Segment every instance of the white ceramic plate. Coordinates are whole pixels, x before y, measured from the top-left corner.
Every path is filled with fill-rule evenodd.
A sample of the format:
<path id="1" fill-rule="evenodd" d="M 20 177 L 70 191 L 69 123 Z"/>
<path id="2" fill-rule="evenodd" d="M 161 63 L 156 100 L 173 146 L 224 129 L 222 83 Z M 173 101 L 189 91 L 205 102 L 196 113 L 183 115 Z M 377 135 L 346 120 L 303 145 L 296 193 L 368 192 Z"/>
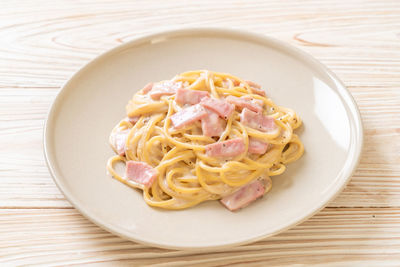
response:
<path id="1" fill-rule="evenodd" d="M 111 232 L 131 240 L 159 247 L 182 249 L 208 249 L 243 244 L 276 234 L 301 222 L 322 208 L 341 191 L 350 178 L 358 162 L 363 140 L 362 125 L 356 104 L 344 86 L 332 73 L 310 56 L 284 43 L 259 35 L 232 30 L 212 29 L 187 29 L 161 33 L 137 39 L 122 45 L 100 56 L 78 71 L 65 85 L 57 97 L 50 111 L 45 129 L 45 153 L 50 171 L 59 187 L 72 204 L 91 221 Z M 126 186 L 107 175 L 105 166 L 108 158 L 114 154 L 108 143 L 108 137 L 112 128 L 125 114 L 125 105 L 135 92 L 148 82 L 172 78 L 175 74 L 195 69 L 206 69 L 234 74 L 239 77 L 255 81 L 267 89 L 267 93 L 277 104 L 294 109 L 305 122 L 299 132 L 306 151 L 302 158 L 289 166 L 284 174 L 273 178 L 273 188 L 266 196 L 244 209 L 234 213 L 227 210 L 216 201 L 208 202 L 186 210 L 178 211 L 169 211 L 152 208 L 146 205 L 140 192 Z"/>

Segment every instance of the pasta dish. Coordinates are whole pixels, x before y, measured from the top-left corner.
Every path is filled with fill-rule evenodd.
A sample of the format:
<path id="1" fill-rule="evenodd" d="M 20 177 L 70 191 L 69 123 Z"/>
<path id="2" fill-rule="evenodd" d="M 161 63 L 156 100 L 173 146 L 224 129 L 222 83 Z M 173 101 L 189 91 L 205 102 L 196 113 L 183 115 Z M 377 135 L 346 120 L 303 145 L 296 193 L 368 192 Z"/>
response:
<path id="1" fill-rule="evenodd" d="M 183 209 L 191 207 L 208 200 L 219 200 L 229 210 L 234 211 L 244 207 L 268 192 L 272 186 L 271 176 L 282 174 L 286 170 L 286 165 L 300 158 L 304 151 L 303 144 L 293 131 L 303 123 L 294 110 L 276 105 L 266 94 L 259 84 L 244 80 L 229 74 L 203 70 L 184 72 L 169 80 L 148 84 L 134 95 L 126 107 L 127 117 L 122 119 L 111 132 L 109 141 L 117 155 L 110 158 L 107 164 L 107 169 L 112 176 L 126 185 L 142 190 L 144 199 L 148 205 L 165 209 Z M 115 170 L 118 162 L 125 164 L 125 174 L 121 175 Z"/>

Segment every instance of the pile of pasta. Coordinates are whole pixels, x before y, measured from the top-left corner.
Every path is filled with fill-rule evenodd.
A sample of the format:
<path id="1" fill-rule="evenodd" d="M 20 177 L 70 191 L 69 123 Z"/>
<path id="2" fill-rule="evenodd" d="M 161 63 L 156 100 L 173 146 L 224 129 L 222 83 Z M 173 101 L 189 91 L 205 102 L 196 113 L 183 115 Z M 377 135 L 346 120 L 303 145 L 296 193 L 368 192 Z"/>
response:
<path id="1" fill-rule="evenodd" d="M 304 147 L 299 138 L 293 131 L 303 123 L 295 112 L 288 108 L 277 106 L 256 83 L 244 80 L 229 74 L 201 70 L 181 73 L 170 80 L 149 84 L 135 94 L 126 107 L 127 117 L 122 119 L 114 128 L 110 136 L 110 142 L 117 154 L 109 159 L 107 168 L 114 178 L 127 185 L 142 190 L 144 199 L 148 205 L 165 209 L 184 209 L 208 200 L 222 200 L 237 201 L 242 195 L 255 193 L 245 187 L 257 181 L 262 183 L 262 195 L 268 192 L 272 185 L 271 176 L 282 174 L 285 170 L 287 164 L 297 160 L 303 155 Z M 204 119 L 197 119 L 189 113 L 183 111 L 195 106 L 206 110 L 208 116 L 219 108 L 219 103 L 233 105 L 233 110 L 229 116 L 217 116 L 220 129 L 216 135 L 214 127 L 210 129 L 211 133 L 204 133 L 208 129 L 202 124 Z M 117 162 L 142 162 L 147 167 L 140 170 L 140 175 L 151 172 L 154 176 L 150 182 L 142 182 L 138 179 L 118 174 L 116 167 Z M 256 115 L 273 124 L 271 129 L 259 129 L 244 119 L 244 112 L 254 112 L 240 105 L 244 101 L 256 104 L 261 108 Z M 191 95 L 182 102 L 177 100 L 177 90 L 184 93 L 188 90 L 196 91 L 195 98 Z M 229 151 L 223 151 L 232 140 L 241 145 L 237 150 L 235 146 Z M 188 113 L 193 121 L 182 126 L 180 122 L 187 118 Z M 261 196 L 258 194 L 254 197 L 246 197 L 252 201 Z M 246 205 L 251 201 L 245 200 L 239 208 Z M 207 107 L 205 98 L 212 102 Z M 215 144 L 223 145 L 215 150 Z M 259 145 L 254 151 L 253 144 Z M 211 149 L 219 153 L 210 153 Z"/>

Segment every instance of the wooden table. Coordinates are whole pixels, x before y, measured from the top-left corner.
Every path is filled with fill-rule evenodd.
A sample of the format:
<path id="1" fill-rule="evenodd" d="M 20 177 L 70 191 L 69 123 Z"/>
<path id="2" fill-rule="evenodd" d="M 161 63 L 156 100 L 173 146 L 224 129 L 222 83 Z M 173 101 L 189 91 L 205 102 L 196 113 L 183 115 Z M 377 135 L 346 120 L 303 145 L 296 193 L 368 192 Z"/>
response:
<path id="1" fill-rule="evenodd" d="M 210 1 L 111 1 L 29 0 L 23 1 L 1 0 L 0 5 L 0 247 L 0 265 L 79 265 L 86 264 L 113 265 L 139 265 L 146 264 L 188 266 L 218 265 L 223 266 L 256 264 L 272 266 L 277 265 L 306 264 L 345 266 L 363 265 L 374 266 L 400 265 L 400 1 L 324 1 L 320 0 L 300 1 Z M 240 28 L 283 40 L 311 54 L 329 67 L 344 81 L 359 105 L 365 129 L 365 145 L 360 165 L 347 188 L 323 210 L 309 220 L 286 232 L 253 244 L 209 253 L 165 250 L 149 247 L 122 239 L 101 229 L 80 215 L 57 189 L 47 169 L 42 152 L 42 133 L 47 111 L 63 83 L 84 64 L 101 53 L 133 38 L 153 32 L 183 26 L 214 26 Z"/>

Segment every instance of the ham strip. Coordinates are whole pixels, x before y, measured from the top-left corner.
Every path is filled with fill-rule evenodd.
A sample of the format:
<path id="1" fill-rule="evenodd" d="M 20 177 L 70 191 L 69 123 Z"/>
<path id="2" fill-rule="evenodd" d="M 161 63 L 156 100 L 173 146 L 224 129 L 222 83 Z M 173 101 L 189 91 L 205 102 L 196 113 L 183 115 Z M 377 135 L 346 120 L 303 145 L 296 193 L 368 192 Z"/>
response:
<path id="1" fill-rule="evenodd" d="M 249 86 L 254 88 L 261 89 L 261 85 L 258 84 L 254 82 L 249 80 L 245 80 L 245 81 Z"/>
<path id="2" fill-rule="evenodd" d="M 202 131 L 204 135 L 210 137 L 214 136 L 218 136 L 219 137 L 225 129 L 225 121 L 219 118 L 218 114 L 206 108 L 205 110 L 207 111 L 208 115 L 201 119 L 201 121 Z"/>
<path id="3" fill-rule="evenodd" d="M 250 89 L 253 94 L 257 94 L 262 96 L 266 96 L 266 92 L 262 89 L 254 88 L 255 87 L 250 87 Z"/>
<path id="4" fill-rule="evenodd" d="M 191 106 L 183 109 L 172 115 L 170 118 L 173 125 L 176 129 L 179 129 L 191 124 L 207 116 L 208 114 L 204 108 L 204 107 L 198 104 Z"/>
<path id="5" fill-rule="evenodd" d="M 235 108 L 235 106 L 231 104 L 224 100 L 206 97 L 201 100 L 200 104 L 209 109 L 215 112 L 220 116 L 225 119 L 227 119 L 232 115 Z"/>
<path id="6" fill-rule="evenodd" d="M 277 129 L 273 118 L 272 117 L 264 116 L 263 114 L 254 112 L 246 108 L 244 108 L 241 113 L 240 116 L 240 122 L 249 127 L 261 131 L 265 132 L 273 130 Z"/>
<path id="7" fill-rule="evenodd" d="M 213 143 L 205 146 L 207 156 L 214 157 L 224 158 L 225 159 L 234 157 L 241 154 L 246 151 L 245 150 L 245 145 L 242 138 L 237 138 L 235 139 L 228 140 L 226 141 Z"/>
<path id="8" fill-rule="evenodd" d="M 263 89 L 262 90 L 260 85 L 254 82 L 247 80 L 245 81 L 249 86 L 252 93 L 257 94 L 262 96 L 266 96 L 266 94 L 264 90 Z"/>
<path id="9" fill-rule="evenodd" d="M 126 164 L 126 178 L 135 182 L 143 185 L 147 187 L 151 187 L 151 186 L 157 177 L 157 171 L 149 165 L 147 163 L 138 161 L 127 161 Z"/>
<path id="10" fill-rule="evenodd" d="M 125 147 L 127 138 L 129 131 L 130 130 L 125 130 L 121 131 L 116 131 L 111 133 L 110 140 L 111 145 L 118 155 L 123 156 L 125 155 Z"/>
<path id="11" fill-rule="evenodd" d="M 249 153 L 258 154 L 264 154 L 269 148 L 270 144 L 267 143 L 255 138 L 249 138 L 249 142 L 248 151 Z"/>
<path id="12" fill-rule="evenodd" d="M 182 88 L 182 82 L 175 82 L 169 81 L 165 81 L 163 82 L 157 83 L 153 85 L 151 90 L 149 93 L 150 97 L 154 100 L 159 100 L 162 96 L 167 95 L 171 95 L 175 94 L 177 89 Z"/>
<path id="13" fill-rule="evenodd" d="M 233 104 L 237 107 L 242 108 L 240 109 L 247 108 L 255 112 L 262 112 L 263 108 L 263 101 L 249 97 L 237 97 L 230 95 L 226 98 L 226 100 L 227 102 Z"/>
<path id="14" fill-rule="evenodd" d="M 128 121 L 132 124 L 135 125 L 140 118 L 139 114 L 138 116 L 128 117 Z"/>
<path id="15" fill-rule="evenodd" d="M 265 191 L 265 187 L 263 183 L 261 181 L 257 180 L 253 182 L 244 186 L 237 191 L 232 194 L 221 199 L 220 201 L 225 207 L 231 211 L 235 211 L 239 209 L 243 208 L 247 206 L 254 201 L 263 195 Z"/>
<path id="16" fill-rule="evenodd" d="M 264 101 L 259 99 L 254 98 L 250 96 L 249 96 L 245 95 L 247 96 L 242 96 L 241 99 L 244 99 L 251 102 L 252 103 L 259 106 L 263 108 L 264 104 Z"/>
<path id="17" fill-rule="evenodd" d="M 153 83 L 152 82 L 147 84 L 143 87 L 142 92 L 143 94 L 147 94 L 148 92 L 152 90 L 153 86 Z"/>
<path id="18" fill-rule="evenodd" d="M 192 105 L 197 104 L 201 101 L 201 99 L 205 97 L 209 97 L 209 93 L 205 91 L 190 90 L 181 88 L 178 88 L 176 92 L 176 102 L 179 104 L 188 104 Z"/>

